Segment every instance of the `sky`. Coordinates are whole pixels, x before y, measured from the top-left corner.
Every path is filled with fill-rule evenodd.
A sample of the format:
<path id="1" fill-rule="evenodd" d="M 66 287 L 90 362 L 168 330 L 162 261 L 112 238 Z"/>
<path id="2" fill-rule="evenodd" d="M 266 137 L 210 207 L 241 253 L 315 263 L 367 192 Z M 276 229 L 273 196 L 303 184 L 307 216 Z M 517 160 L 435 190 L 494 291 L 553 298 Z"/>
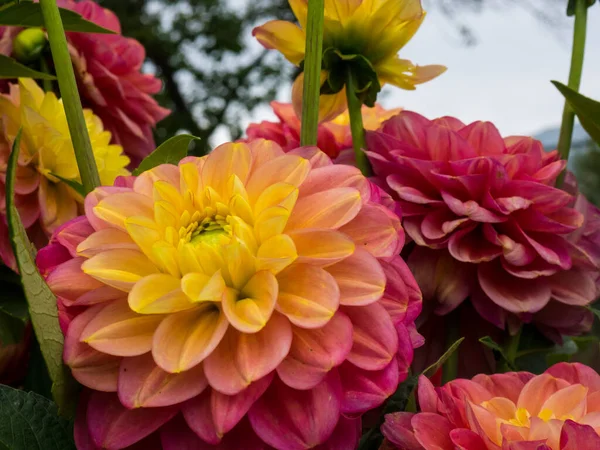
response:
<path id="1" fill-rule="evenodd" d="M 478 42 L 473 46 L 465 46 L 446 19 L 435 10 L 429 13 L 418 33 L 399 55 L 418 64 L 444 64 L 449 69 L 437 79 L 418 87 L 416 91 L 407 91 L 392 87 L 385 87 L 380 102 L 387 108 L 400 106 L 420 113 L 430 118 L 452 115 L 466 122 L 485 120 L 493 122 L 504 135 L 519 134 L 536 134 L 547 129 L 559 126 L 564 100 L 549 80 L 567 81 L 570 60 L 573 19 L 565 17 L 562 26 L 549 28 L 518 6 L 503 9 L 494 8 L 461 16 L 461 20 L 469 25 Z M 581 93 L 600 100 L 600 4 L 589 8 L 586 56 L 582 80 Z M 247 121 L 274 120 L 274 116 L 268 107 L 260 107 Z M 290 90 L 286 87 L 281 90 L 278 101 L 290 101 Z"/>

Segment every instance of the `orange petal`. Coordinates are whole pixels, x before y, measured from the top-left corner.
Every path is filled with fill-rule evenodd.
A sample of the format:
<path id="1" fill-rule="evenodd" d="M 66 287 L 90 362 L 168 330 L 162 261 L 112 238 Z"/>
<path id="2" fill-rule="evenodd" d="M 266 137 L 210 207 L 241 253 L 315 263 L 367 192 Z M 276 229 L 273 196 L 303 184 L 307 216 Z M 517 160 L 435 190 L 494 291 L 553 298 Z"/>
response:
<path id="1" fill-rule="evenodd" d="M 531 379 L 523 388 L 519 396 L 517 403 L 517 408 L 524 408 L 533 416 L 537 416 L 546 400 L 553 394 L 561 389 L 562 389 L 570 385 L 564 380 L 556 378 L 548 374 L 542 374 Z"/>
<path id="2" fill-rule="evenodd" d="M 575 421 L 579 421 L 582 416 L 586 414 L 586 409 L 588 388 L 579 384 L 566 387 L 551 395 L 543 404 L 541 408 L 541 412 L 547 411 L 553 414 L 556 418 L 561 419 L 568 417 Z"/>
<path id="3" fill-rule="evenodd" d="M 392 84 L 403 89 L 412 90 L 416 89 L 415 85 L 424 83 L 433 79 L 440 75 L 446 71 L 446 67 L 439 65 L 417 66 L 407 60 L 403 60 L 395 57 L 378 64 L 375 69 L 383 82 Z"/>
<path id="4" fill-rule="evenodd" d="M 152 199 L 140 194 L 133 192 L 124 192 L 110 195 L 101 200 L 93 209 L 94 213 L 99 219 L 120 229 L 126 230 L 125 224 L 125 220 L 130 217 L 135 216 L 153 217 L 153 204 Z"/>
<path id="5" fill-rule="evenodd" d="M 302 328 L 317 328 L 326 324 L 335 313 L 338 307 L 340 298 L 340 291 L 334 277 L 321 268 L 305 264 L 295 264 L 280 273 L 277 277 L 279 284 L 279 296 L 276 307 L 278 311 L 286 315 L 292 323 Z"/>
<path id="6" fill-rule="evenodd" d="M 262 270 L 268 270 L 275 274 L 286 268 L 296 260 L 297 256 L 297 251 L 291 236 L 280 234 L 267 239 L 259 248 L 257 254 L 256 265 L 257 271 Z"/>
<path id="7" fill-rule="evenodd" d="M 148 352 L 152 346 L 152 338 L 155 331 L 164 316 L 160 315 L 140 315 L 130 309 L 127 301 L 117 300 L 104 307 L 88 324 L 82 332 L 80 340 L 101 352 L 117 356 L 135 356 Z"/>
<path id="8" fill-rule="evenodd" d="M 340 290 L 340 305 L 360 306 L 372 303 L 380 299 L 384 292 L 386 284 L 386 278 L 382 268 L 378 260 L 365 250 L 361 248 L 357 248 L 351 256 L 325 269 L 335 278 Z"/>
<path id="9" fill-rule="evenodd" d="M 213 188 L 219 195 L 223 196 L 226 192 L 227 184 L 231 176 L 235 175 L 244 183 L 245 183 L 251 167 L 252 159 L 250 151 L 247 145 L 242 143 L 227 143 L 218 147 L 211 152 L 207 158 L 202 169 L 202 181 L 205 186 Z"/>
<path id="10" fill-rule="evenodd" d="M 254 381 L 259 379 L 273 371 L 288 354 L 292 339 L 292 330 L 289 321 L 281 315 L 274 314 L 262 330 L 254 334 L 241 333 L 231 327 L 218 348 L 208 356 L 204 363 L 205 374 L 211 386 L 217 391 L 227 395 L 234 395 L 242 391 Z"/>
<path id="11" fill-rule="evenodd" d="M 288 221 L 287 229 L 292 230 L 302 228 L 327 228 L 336 229 L 344 225 L 354 218 L 360 210 L 362 205 L 360 192 L 353 188 L 345 187 L 347 188 L 336 188 L 321 192 L 308 196 L 299 199 Z"/>
<path id="12" fill-rule="evenodd" d="M 204 360 L 219 345 L 228 327 L 228 323 L 224 314 L 213 304 L 204 303 L 195 310 L 190 310 L 170 315 L 162 322 L 156 331 L 152 345 L 152 353 L 155 361 L 164 370 L 171 373 L 177 373 L 190 369 Z"/>
<path id="13" fill-rule="evenodd" d="M 310 163 L 305 159 L 299 156 L 286 154 L 271 160 L 258 167 L 252 172 L 246 185 L 246 189 L 248 193 L 251 203 L 254 204 L 261 194 L 270 186 L 277 183 L 287 183 L 297 187 L 303 183 L 307 176 L 311 168 Z"/>
<path id="14" fill-rule="evenodd" d="M 297 263 L 305 263 L 313 265 L 324 266 L 334 264 L 353 254 L 355 247 L 354 242 L 346 235 L 337 231 L 322 229 L 308 228 L 310 229 L 301 229 L 292 231 L 288 233 L 294 244 L 298 253 Z"/>
<path id="15" fill-rule="evenodd" d="M 128 234 L 120 230 L 112 228 L 104 228 L 93 233 L 77 246 L 77 250 L 78 254 L 89 258 L 101 252 L 109 250 L 124 249 L 137 250 L 138 247 Z"/>
<path id="16" fill-rule="evenodd" d="M 320 123 L 329 121 L 340 115 L 347 109 L 346 94 L 345 87 L 340 92 L 330 95 L 321 95 L 319 99 L 319 115 L 318 119 Z M 292 88 L 292 102 L 296 113 L 298 117 L 302 117 L 302 103 L 303 93 L 304 73 L 301 73 L 294 82 Z M 323 71 L 321 73 L 321 83 L 323 83 L 327 76 L 327 72 Z"/>

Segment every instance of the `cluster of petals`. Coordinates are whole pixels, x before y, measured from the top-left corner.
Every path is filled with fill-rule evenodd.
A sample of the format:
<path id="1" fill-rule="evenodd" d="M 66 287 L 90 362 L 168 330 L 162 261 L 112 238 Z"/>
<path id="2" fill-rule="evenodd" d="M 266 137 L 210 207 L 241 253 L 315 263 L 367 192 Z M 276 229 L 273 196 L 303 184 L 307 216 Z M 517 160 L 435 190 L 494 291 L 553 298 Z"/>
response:
<path id="1" fill-rule="evenodd" d="M 78 216 L 83 198 L 61 179 L 81 182 L 62 101 L 51 92 L 45 93 L 32 79 L 20 79 L 18 85 L 12 83 L 8 94 L 0 95 L 0 159 L 2 166 L 0 173 L 0 189 L 1 193 L 0 214 L 0 256 L 5 264 L 14 268 L 15 262 L 9 241 L 6 220 L 5 186 L 7 164 L 16 135 L 22 129 L 21 146 L 15 180 L 15 202 L 24 226 L 28 230 L 31 239 L 39 248 L 47 243 L 47 237 L 60 225 Z M 120 146 L 111 144 L 111 133 L 105 130 L 101 120 L 86 108 L 84 116 L 101 182 L 105 184 L 112 184 L 117 177 L 130 173 L 124 168 L 130 163 Z"/>
<path id="2" fill-rule="evenodd" d="M 368 0 L 348 1 L 324 0 L 324 26 L 323 49 L 333 48 L 346 55 L 361 55 L 369 61 L 377 75 L 381 85 L 388 83 L 407 90 L 414 90 L 416 85 L 429 81 L 445 71 L 445 67 L 438 65 L 418 66 L 407 60 L 398 58 L 397 54 L 410 40 L 419 28 L 425 16 L 420 0 L 386 0 L 382 1 Z M 307 10 L 308 0 L 288 0 L 299 25 L 286 21 L 274 20 L 254 29 L 253 34 L 264 47 L 280 51 L 288 61 L 298 66 L 304 61 L 305 53 Z M 346 109 L 345 89 L 338 93 L 320 96 L 320 120 L 331 120 Z M 293 101 L 295 110 L 300 117 L 303 80 L 303 73 L 295 81 L 293 89 Z M 321 82 L 325 81 L 327 74 L 323 70 Z"/>
<path id="3" fill-rule="evenodd" d="M 502 328 L 511 317 L 538 323 L 553 337 L 558 333 L 579 333 L 590 327 L 593 316 L 585 307 L 597 298 L 600 265 L 598 220 L 600 212 L 583 197 L 554 187 L 557 177 L 566 168 L 556 151 L 545 152 L 540 142 L 531 138 L 514 136 L 503 138 L 491 123 L 477 122 L 467 125 L 452 117 L 429 120 L 413 112 L 403 111 L 367 137 L 369 157 L 380 184 L 401 204 L 404 228 L 414 242 L 408 262 L 423 290 L 424 298 L 437 300 L 436 314 L 447 314 L 468 298 L 484 318 Z"/>
<path id="4" fill-rule="evenodd" d="M 279 122 L 264 121 L 250 124 L 246 131 L 249 140 L 264 139 L 274 141 L 285 151 L 289 151 L 299 147 L 300 143 L 301 122 L 295 112 L 292 104 L 276 102 L 271 102 L 271 106 Z M 320 123 L 318 129 L 317 146 L 332 159 L 338 158 L 341 151 L 352 148 L 352 139 L 348 113 L 344 112 L 330 121 Z M 387 120 L 399 112 L 400 108 L 389 110 L 384 109 L 381 105 L 377 104 L 372 108 L 362 105 L 363 127 L 367 130 L 376 130 Z"/>
<path id="5" fill-rule="evenodd" d="M 156 123 L 168 115 L 170 111 L 160 106 L 152 96 L 162 89 L 162 81 L 153 75 L 140 72 L 146 56 L 144 47 L 136 40 L 122 36 L 119 19 L 113 12 L 102 7 L 92 0 L 75 1 L 71 0 L 58 0 L 59 6 L 75 11 L 86 19 L 116 33 L 112 34 L 67 33 L 69 47 L 84 107 L 92 109 L 101 119 L 106 129 L 112 133 L 114 143 L 121 145 L 133 163 L 137 163 L 156 148 L 152 132 Z"/>
<path id="6" fill-rule="evenodd" d="M 537 376 L 527 372 L 517 372 L 489 375 L 477 375 L 472 380 L 458 379 L 449 382 L 442 387 L 435 388 L 424 375 L 419 380 L 418 393 L 420 412 L 415 414 L 402 412 L 387 415 L 382 430 L 388 441 L 402 450 L 594 450 L 600 448 L 600 377 L 593 369 L 578 363 L 558 363 Z"/>
<path id="7" fill-rule="evenodd" d="M 98 188 L 85 198 L 85 214 L 57 230 L 49 246 L 38 253 L 38 265 L 59 302 L 60 320 L 65 336 L 64 360 L 77 380 L 89 389 L 81 403 L 75 430 L 78 449 L 124 449 L 136 443 L 146 448 L 156 445 L 168 450 L 187 448 L 255 449 L 354 449 L 361 432 L 361 414 L 382 404 L 406 376 L 415 346 L 423 343 L 413 323 L 421 308 L 421 294 L 406 264 L 398 257 L 404 237 L 398 216 L 382 205 L 386 197 L 354 167 L 335 164 L 317 148 L 301 148 L 285 153 L 276 143 L 262 140 L 246 143 L 223 144 L 204 158 L 187 157 L 176 165 L 161 165 L 136 177 L 120 177 L 114 186 Z"/>

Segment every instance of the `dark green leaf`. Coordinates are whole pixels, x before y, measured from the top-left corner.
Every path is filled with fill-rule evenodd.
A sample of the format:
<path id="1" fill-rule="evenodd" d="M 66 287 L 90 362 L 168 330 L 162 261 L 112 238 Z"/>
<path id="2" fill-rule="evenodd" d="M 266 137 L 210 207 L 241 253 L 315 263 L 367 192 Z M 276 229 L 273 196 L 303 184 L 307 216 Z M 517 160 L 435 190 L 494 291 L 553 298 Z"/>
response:
<path id="1" fill-rule="evenodd" d="M 44 21 L 39 3 L 27 2 L 21 2 L 9 6 L 0 10 L 0 25 L 10 26 L 31 27 L 44 27 Z M 59 8 L 62 21 L 65 30 L 68 31 L 92 33 L 101 33 L 114 34 L 114 31 L 102 27 L 84 19 L 82 16 L 75 12 L 67 9 Z"/>
<path id="2" fill-rule="evenodd" d="M 0 294 L 0 341 L 4 344 L 11 344 L 19 342 L 23 339 L 24 335 L 25 325 L 29 319 L 26 300 L 25 300 L 22 289 L 18 286 L 10 284 L 4 285 Z"/>
<path id="3" fill-rule="evenodd" d="M 173 137 L 163 143 L 153 152 L 144 159 L 137 168 L 133 171 L 133 175 L 138 175 L 161 164 L 172 164 L 176 165 L 182 159 L 186 156 L 190 142 L 201 139 L 194 136 L 185 134 L 181 134 Z"/>
<path id="4" fill-rule="evenodd" d="M 6 179 L 6 204 L 8 225 L 11 243 L 18 265 L 24 291 L 28 302 L 31 321 L 36 335 L 41 346 L 41 351 L 47 366 L 52 382 L 52 391 L 53 397 L 59 406 L 62 415 L 73 414 L 75 405 L 77 385 L 67 369 L 62 363 L 62 355 L 64 340 L 58 321 L 58 315 L 56 299 L 37 269 L 29 240 L 18 213 L 14 200 L 14 181 L 20 145 L 21 129 L 15 139 L 8 163 Z"/>
<path id="5" fill-rule="evenodd" d="M 552 82 L 562 94 L 577 116 L 582 126 L 596 143 L 600 144 L 600 103 L 582 95 L 576 91 L 561 83 L 553 80 Z"/>
<path id="6" fill-rule="evenodd" d="M 50 174 L 66 184 L 74 190 L 80 195 L 85 198 L 86 194 L 87 194 L 83 185 L 80 183 L 74 180 L 67 179 L 61 176 L 54 173 Z"/>
<path id="7" fill-rule="evenodd" d="M 458 348 L 464 339 L 464 337 L 461 337 L 449 347 L 443 355 L 433 364 L 424 370 L 422 374 L 429 378 L 435 374 L 443 365 L 446 361 Z"/>
<path id="8" fill-rule="evenodd" d="M 569 2 L 567 8 L 567 16 L 571 16 L 575 15 L 575 8 L 576 2 L 579 0 L 569 0 Z M 594 4 L 596 0 L 586 0 L 587 2 L 587 6 L 588 8 Z"/>
<path id="9" fill-rule="evenodd" d="M 498 344 L 489 336 L 485 336 L 481 338 L 478 341 L 487 347 L 497 352 L 502 358 L 508 366 L 509 370 L 516 370 L 516 367 L 513 361 L 511 361 L 506 352 L 505 349 Z"/>
<path id="10" fill-rule="evenodd" d="M 72 423 L 58 415 L 57 406 L 49 400 L 37 394 L 14 389 L 0 384 L 0 443 L 11 450 L 75 450 Z"/>
<path id="11" fill-rule="evenodd" d="M 51 80 L 57 79 L 52 75 L 34 70 L 26 66 L 7 56 L 0 54 L 0 79 L 12 79 L 21 77 Z"/>

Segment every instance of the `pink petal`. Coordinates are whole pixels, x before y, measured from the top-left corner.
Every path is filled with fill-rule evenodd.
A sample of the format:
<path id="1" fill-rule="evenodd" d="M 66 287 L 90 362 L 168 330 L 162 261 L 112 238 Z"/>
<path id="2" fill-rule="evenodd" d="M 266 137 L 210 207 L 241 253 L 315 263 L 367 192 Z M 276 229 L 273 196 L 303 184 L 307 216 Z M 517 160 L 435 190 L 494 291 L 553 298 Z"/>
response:
<path id="1" fill-rule="evenodd" d="M 297 327 L 293 327 L 293 338 L 290 350 L 287 356 L 276 369 L 281 380 L 289 386 L 296 389 L 311 389 L 321 382 L 329 370 L 339 365 L 344 361 L 352 346 L 352 324 L 349 318 L 341 312 L 337 312 L 333 317 L 324 327 L 317 329 L 304 329 Z"/>
<path id="2" fill-rule="evenodd" d="M 275 313 L 262 330 L 253 334 L 247 334 L 238 332 L 231 327 L 219 345 L 207 358 L 204 363 L 205 374 L 211 387 L 226 395 L 235 395 L 246 388 L 253 382 L 263 377 L 275 369 L 283 360 L 289 352 L 292 340 L 292 327 L 286 318 Z"/>
<path id="3" fill-rule="evenodd" d="M 422 305 L 422 295 L 418 284 L 406 263 L 405 263 L 401 256 L 397 256 L 390 261 L 379 260 L 386 276 L 387 282 L 383 297 L 380 301 L 396 325 L 401 322 L 409 323 L 415 320 L 421 311 Z"/>
<path id="4" fill-rule="evenodd" d="M 91 234 L 95 231 L 85 216 L 81 216 L 75 219 L 74 219 L 60 227 L 55 231 L 54 235 L 57 241 L 66 248 L 72 256 L 77 256 L 77 246 Z"/>
<path id="5" fill-rule="evenodd" d="M 487 450 L 485 443 L 478 434 L 468 429 L 457 428 L 450 431 L 450 436 L 452 443 L 456 446 L 456 450 Z"/>
<path id="6" fill-rule="evenodd" d="M 220 443 L 222 436 L 217 433 L 212 417 L 211 410 L 211 397 L 212 389 L 206 389 L 205 391 L 185 404 L 182 409 L 183 416 L 187 424 L 194 432 L 198 436 L 204 441 L 210 444 L 216 445 Z"/>
<path id="7" fill-rule="evenodd" d="M 560 450 L 595 450 L 600 448 L 600 437 L 592 427 L 587 425 L 581 425 L 571 420 L 567 420 L 563 425 L 560 438 Z"/>
<path id="8" fill-rule="evenodd" d="M 344 396 L 342 401 L 341 410 L 342 414 L 353 415 L 363 413 L 379 406 L 383 404 L 386 399 L 396 391 L 399 383 L 399 370 L 397 361 L 393 359 L 386 368 L 378 371 L 368 371 L 360 369 L 352 364 L 348 363 L 343 364 L 338 370 L 340 374 Z"/>
<path id="9" fill-rule="evenodd" d="M 383 435 L 391 442 L 399 448 L 407 450 L 423 450 L 423 448 L 414 435 L 414 432 L 412 428 L 411 419 L 416 414 L 404 412 L 399 412 L 397 413 L 389 414 L 385 415 L 385 420 L 381 428 Z"/>
<path id="10" fill-rule="evenodd" d="M 585 306 L 593 302 L 597 297 L 596 277 L 589 272 L 572 269 L 567 271 L 560 271 L 550 277 L 550 285 L 552 292 L 552 297 L 559 302 L 571 305 Z"/>
<path id="11" fill-rule="evenodd" d="M 375 303 L 362 307 L 344 307 L 343 312 L 347 314 L 353 325 L 353 346 L 347 357 L 348 361 L 362 369 L 369 370 L 380 370 L 385 368 L 392 360 L 398 349 L 398 335 L 391 319 L 387 312 L 380 304 Z M 376 328 L 372 324 L 377 324 Z"/>
<path id="12" fill-rule="evenodd" d="M 176 374 L 166 372 L 156 365 L 151 353 L 139 356 L 124 359 L 120 367 L 118 391 L 119 399 L 124 406 L 130 409 L 144 407 L 157 407 L 174 405 L 180 403 L 201 393 L 206 387 L 208 383 L 204 376 L 203 369 L 201 364 L 189 370 Z"/>
<path id="13" fill-rule="evenodd" d="M 589 395 L 600 390 L 600 375 L 593 369 L 580 363 L 558 363 L 549 368 L 545 372 L 557 378 L 563 379 L 572 384 L 581 384 L 589 388 Z"/>
<path id="14" fill-rule="evenodd" d="M 291 450 L 299 450 L 313 447 L 326 441 L 332 434 L 340 417 L 341 391 L 339 377 L 336 371 L 331 371 L 327 377 L 313 389 L 300 391 L 291 389 L 278 379 L 274 380 L 270 387 L 265 393 L 254 405 L 248 413 L 252 427 L 262 440 L 273 447 Z"/>
<path id="15" fill-rule="evenodd" d="M 93 392 L 90 397 L 87 409 L 87 421 L 90 434 L 94 443 L 101 448 L 114 449 L 122 449 L 139 441 L 154 432 L 173 417 L 178 411 L 177 407 L 154 408 L 142 408 L 131 410 L 126 409 L 119 401 L 116 394 L 109 393 Z"/>
<path id="16" fill-rule="evenodd" d="M 331 436 L 324 443 L 312 448 L 315 450 L 332 450 L 355 449 L 361 437 L 361 418 L 348 418 L 344 416 L 340 416 L 339 420 Z"/>
<path id="17" fill-rule="evenodd" d="M 346 187 L 351 187 L 357 189 L 360 193 L 363 202 L 367 202 L 370 197 L 370 187 L 368 181 L 356 167 L 345 165 L 331 165 L 318 168 L 313 168 L 302 184 L 299 189 L 300 198 L 335 188 Z"/>
<path id="18" fill-rule="evenodd" d="M 429 413 L 421 413 L 412 417 L 411 423 L 413 427 L 416 440 L 426 449 L 445 450 L 454 450 L 454 446 L 449 435 L 453 428 L 449 421 L 444 417 L 437 414 Z"/>
<path id="19" fill-rule="evenodd" d="M 63 298 L 69 303 L 75 302 L 77 298 L 89 292 L 102 287 L 104 284 L 88 275 L 82 271 L 81 266 L 85 259 L 80 257 L 77 257 L 63 263 L 55 268 L 47 277 L 47 283 L 54 294 Z"/>

